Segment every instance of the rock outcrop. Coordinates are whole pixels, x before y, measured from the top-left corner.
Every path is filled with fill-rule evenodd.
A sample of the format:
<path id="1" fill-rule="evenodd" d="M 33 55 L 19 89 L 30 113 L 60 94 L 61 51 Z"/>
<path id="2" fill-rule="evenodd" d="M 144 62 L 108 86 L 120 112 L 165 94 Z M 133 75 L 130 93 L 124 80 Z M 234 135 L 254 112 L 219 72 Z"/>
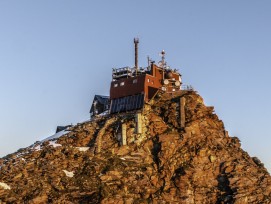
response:
<path id="1" fill-rule="evenodd" d="M 201 97 L 192 91 L 172 95 L 158 94 L 153 101 L 145 105 L 142 111 L 138 111 L 108 115 L 97 117 L 90 121 L 79 124 L 70 128 L 68 133 L 54 140 L 35 144 L 30 147 L 19 150 L 15 153 L 0 159 L 0 203 L 156 203 L 240 203 L 271 203 L 271 177 L 259 159 L 250 157 L 241 147 L 239 139 L 235 137 L 230 137 L 224 127 L 223 123 L 214 112 L 214 108 L 205 106 Z M 180 97 L 185 98 L 185 128 L 181 124 Z M 125 124 L 127 145 L 122 145 L 122 124 Z M 135 116 L 140 112 L 141 114 L 140 132 Z"/>

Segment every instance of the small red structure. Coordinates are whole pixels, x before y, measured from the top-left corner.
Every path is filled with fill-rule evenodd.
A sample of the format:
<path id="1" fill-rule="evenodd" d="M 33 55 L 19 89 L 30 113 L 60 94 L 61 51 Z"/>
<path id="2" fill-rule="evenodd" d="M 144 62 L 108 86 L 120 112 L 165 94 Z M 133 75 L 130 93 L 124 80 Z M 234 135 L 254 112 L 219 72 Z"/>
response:
<path id="1" fill-rule="evenodd" d="M 154 97 L 158 90 L 161 90 L 167 92 L 175 92 L 181 90 L 181 74 L 174 70 L 167 66 L 165 60 L 165 53 L 164 49 L 161 53 L 162 59 L 157 65 L 153 62 L 146 68 L 138 68 L 138 61 L 137 57 L 138 43 L 139 43 L 138 39 L 134 39 L 135 47 L 135 68 L 126 67 L 122 68 L 117 68 L 112 70 L 112 80 L 110 90 L 110 99 L 111 103 L 110 108 L 110 113 L 115 113 L 139 109 L 143 107 L 144 103 L 149 101 Z"/>

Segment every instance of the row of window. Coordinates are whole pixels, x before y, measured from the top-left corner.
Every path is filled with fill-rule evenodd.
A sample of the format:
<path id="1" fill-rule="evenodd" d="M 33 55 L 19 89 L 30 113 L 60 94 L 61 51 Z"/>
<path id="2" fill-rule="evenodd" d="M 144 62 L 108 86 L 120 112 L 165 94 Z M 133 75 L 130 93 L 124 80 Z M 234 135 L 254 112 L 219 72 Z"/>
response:
<path id="1" fill-rule="evenodd" d="M 121 82 L 120 85 L 120 86 L 124 86 L 125 84 L 125 82 Z M 134 79 L 133 82 L 133 84 L 137 83 L 137 79 Z M 114 87 L 118 87 L 118 85 L 120 84 L 116 83 L 115 82 Z"/>
<path id="2" fill-rule="evenodd" d="M 121 81 L 120 86 L 124 86 L 124 84 L 126 83 L 122 82 Z M 115 82 L 114 87 L 118 87 L 118 83 L 116 83 Z"/>
<path id="3" fill-rule="evenodd" d="M 125 82 L 121 82 L 120 84 L 117 83 L 114 84 L 114 87 L 118 87 L 120 85 L 120 86 L 124 86 L 125 84 Z M 154 84 L 154 83 L 153 79 L 152 81 L 149 79 L 147 79 L 147 83 L 148 82 L 152 84 Z M 133 85 L 134 84 L 138 82 L 137 79 L 134 79 L 133 81 Z"/>

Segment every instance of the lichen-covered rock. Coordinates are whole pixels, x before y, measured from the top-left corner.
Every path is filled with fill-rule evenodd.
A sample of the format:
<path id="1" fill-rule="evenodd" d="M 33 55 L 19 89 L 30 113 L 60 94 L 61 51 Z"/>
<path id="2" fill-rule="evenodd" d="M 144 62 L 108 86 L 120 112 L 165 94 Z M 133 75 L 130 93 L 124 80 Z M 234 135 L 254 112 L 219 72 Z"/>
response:
<path id="1" fill-rule="evenodd" d="M 156 98 L 145 106 L 142 111 L 137 111 L 97 117 L 90 121 L 72 127 L 66 135 L 54 140 L 36 144 L 0 159 L 0 203 L 156 203 L 262 203 L 271 203 L 271 177 L 259 159 L 255 157 L 251 158 L 240 146 L 240 140 L 236 137 L 230 137 L 224 127 L 223 123 L 214 112 L 214 108 L 205 106 L 201 97 L 194 92 L 182 92 L 174 95 L 166 94 L 158 94 Z M 180 97 L 185 97 L 185 128 L 180 127 Z M 126 137 L 127 145 L 122 146 L 122 135 L 121 126 L 124 122 L 126 126 Z M 135 116 L 140 112 L 142 116 L 141 130 L 139 134 Z"/>

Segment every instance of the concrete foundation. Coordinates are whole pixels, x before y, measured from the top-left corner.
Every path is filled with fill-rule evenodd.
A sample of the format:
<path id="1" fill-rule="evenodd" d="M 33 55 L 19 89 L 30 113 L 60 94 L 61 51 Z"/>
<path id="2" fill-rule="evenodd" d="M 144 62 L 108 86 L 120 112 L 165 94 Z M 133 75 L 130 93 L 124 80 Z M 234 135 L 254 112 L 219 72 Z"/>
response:
<path id="1" fill-rule="evenodd" d="M 185 99 L 184 97 L 180 97 L 180 126 L 181 128 L 185 128 Z"/>
<path id="2" fill-rule="evenodd" d="M 127 126 L 124 122 L 122 125 L 122 145 L 127 145 L 127 137 L 126 139 L 127 135 Z"/>
<path id="3" fill-rule="evenodd" d="M 136 126 L 136 132 L 137 134 L 141 134 L 142 132 L 142 117 L 141 113 L 137 113 L 135 116 Z"/>

